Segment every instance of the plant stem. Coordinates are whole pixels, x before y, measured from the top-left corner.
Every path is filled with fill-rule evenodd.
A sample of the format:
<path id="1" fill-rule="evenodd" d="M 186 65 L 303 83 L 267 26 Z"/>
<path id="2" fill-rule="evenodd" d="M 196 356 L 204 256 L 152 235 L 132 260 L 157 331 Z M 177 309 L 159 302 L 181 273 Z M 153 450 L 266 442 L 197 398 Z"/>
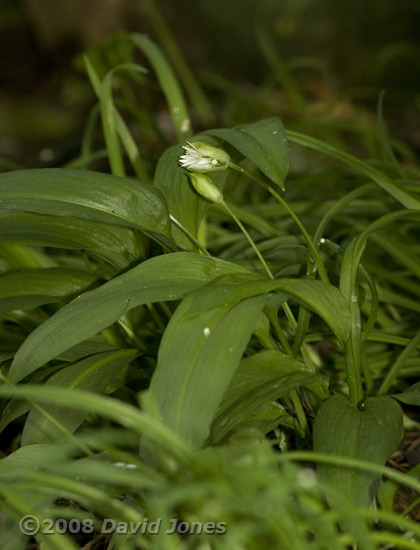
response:
<path id="1" fill-rule="evenodd" d="M 233 169 L 249 177 L 261 185 L 273 195 L 276 199 L 286 210 L 288 212 L 299 228 L 306 242 L 319 273 L 321 279 L 325 282 L 329 283 L 329 279 L 322 261 L 317 250 L 305 228 L 295 213 L 285 200 L 265 182 L 247 170 L 233 163 L 229 163 L 229 166 Z M 297 323 L 287 302 L 283 305 L 283 309 L 289 322 L 293 330 L 296 331 L 297 327 Z M 302 344 L 301 349 L 305 363 L 310 369 L 314 371 L 313 363 L 308 350 L 306 344 Z"/>
<path id="2" fill-rule="evenodd" d="M 174 216 L 170 214 L 169 216 L 171 221 L 181 232 L 185 234 L 188 238 L 197 248 L 200 251 L 204 254 L 208 256 L 212 256 L 199 241 L 180 223 Z"/>
<path id="3" fill-rule="evenodd" d="M 252 238 L 242 223 L 229 206 L 228 206 L 224 200 L 221 204 L 226 210 L 234 220 L 252 247 L 270 279 L 274 281 L 274 277 L 263 257 Z"/>
<path id="4" fill-rule="evenodd" d="M 265 261 L 252 238 L 246 229 L 224 200 L 221 204 L 232 217 L 239 227 L 255 252 L 270 279 L 274 280 L 274 276 Z M 307 428 L 307 422 L 306 418 L 299 395 L 295 389 L 290 392 L 290 397 L 297 415 L 298 427 L 298 431 L 303 438 Z M 294 331 L 296 328 L 297 324 L 292 312 L 287 302 L 284 302 L 283 308 L 288 319 Z M 292 355 L 292 351 L 286 340 L 287 345 L 285 347 L 285 339 L 281 339 L 286 351 Z"/>
<path id="5" fill-rule="evenodd" d="M 321 258 L 311 238 L 305 228 L 296 214 L 286 201 L 273 189 L 263 180 L 242 167 L 233 163 L 229 163 L 229 166 L 233 169 L 238 171 L 246 175 L 254 180 L 261 185 L 282 205 L 298 226 L 304 238 L 322 281 L 329 283 L 329 279 Z"/>

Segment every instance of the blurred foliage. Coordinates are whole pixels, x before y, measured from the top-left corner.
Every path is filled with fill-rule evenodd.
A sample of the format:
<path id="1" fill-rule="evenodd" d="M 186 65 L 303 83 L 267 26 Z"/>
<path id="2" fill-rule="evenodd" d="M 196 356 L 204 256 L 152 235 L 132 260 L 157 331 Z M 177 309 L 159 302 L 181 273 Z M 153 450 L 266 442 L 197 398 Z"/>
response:
<path id="1" fill-rule="evenodd" d="M 264 0 L 226 0 L 222 3 L 210 3 L 203 0 L 185 0 L 178 2 L 159 0 L 157 4 L 175 41 L 190 67 L 199 78 L 222 124 L 230 125 L 277 114 L 287 119 L 334 120 L 344 123 L 355 122 L 354 107 L 375 111 L 380 89 L 387 89 L 387 116 L 393 133 L 418 149 L 420 141 L 418 112 L 420 85 L 420 7 L 414 0 L 381 0 L 347 2 L 332 0 Z M 94 102 L 94 96 L 77 61 L 79 53 L 87 47 L 93 47 L 110 32 L 133 31 L 145 32 L 159 41 L 161 37 L 151 1 L 133 3 L 126 0 L 102 2 L 99 10 L 95 0 L 54 3 L 54 9 L 47 10 L 43 2 L 28 0 L 3 0 L 0 9 L 0 157 L 8 157 L 25 165 L 58 165 L 77 154 L 87 111 Z M 154 109 L 161 104 L 158 88 L 140 96 L 143 105 Z M 112 66 L 118 64 L 118 48 L 107 50 L 115 58 L 106 60 Z M 53 157 L 47 153 L 41 151 L 53 147 Z"/>

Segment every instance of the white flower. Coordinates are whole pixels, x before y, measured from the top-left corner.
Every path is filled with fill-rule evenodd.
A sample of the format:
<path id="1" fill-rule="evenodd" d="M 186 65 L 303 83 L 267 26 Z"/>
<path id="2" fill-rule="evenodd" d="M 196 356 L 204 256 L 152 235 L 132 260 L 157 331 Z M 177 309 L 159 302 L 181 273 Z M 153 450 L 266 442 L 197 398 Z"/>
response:
<path id="1" fill-rule="evenodd" d="M 182 146 L 186 153 L 179 157 L 179 162 L 182 167 L 194 172 L 206 172 L 226 169 L 230 161 L 230 156 L 225 151 L 202 142 L 187 142 L 187 145 Z"/>

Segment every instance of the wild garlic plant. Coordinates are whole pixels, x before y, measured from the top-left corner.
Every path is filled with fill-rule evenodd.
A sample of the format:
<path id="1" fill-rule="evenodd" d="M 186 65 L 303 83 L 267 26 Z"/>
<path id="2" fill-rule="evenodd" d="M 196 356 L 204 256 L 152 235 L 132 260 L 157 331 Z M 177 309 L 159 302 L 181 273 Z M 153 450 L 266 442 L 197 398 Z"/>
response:
<path id="1" fill-rule="evenodd" d="M 100 105 L 93 109 L 82 153 L 72 167 L 10 171 L 0 175 L 2 259 L 4 273 L 0 278 L 3 345 L 0 395 L 5 399 L 0 429 L 19 424 L 20 432 L 14 451 L 0 462 L 0 484 L 7 534 L 19 550 L 28 542 L 16 530 L 22 514 L 56 515 L 55 502 L 61 497 L 92 515 L 95 526 L 108 514 L 122 521 L 140 522 L 147 516 L 188 521 L 227 521 L 226 536 L 173 538 L 138 535 L 109 537 L 108 549 L 161 548 L 298 548 L 357 548 L 418 547 L 420 534 L 417 525 L 392 513 L 390 498 L 381 500 L 382 510 L 372 510 L 382 475 L 419 490 L 418 480 L 385 468 L 386 460 L 398 447 L 404 431 L 401 404 L 420 405 L 416 365 L 419 337 L 413 330 L 419 305 L 405 294 L 420 294 L 415 278 L 420 273 L 415 236 L 420 215 L 417 181 L 392 177 L 386 167 L 376 167 L 322 141 L 285 128 L 278 116 L 229 128 L 208 129 L 194 136 L 183 91 L 160 48 L 142 34 L 126 36 L 129 47 L 141 50 L 157 77 L 168 103 L 176 142 L 161 153 L 153 173 L 120 112 L 114 89 L 122 74 L 145 78 L 146 69 L 129 59 L 102 75 L 89 55 L 85 67 Z M 320 175 L 289 170 L 290 145 L 336 160 L 330 187 L 325 187 Z M 111 174 L 87 169 L 94 155 L 89 138 L 99 115 Z M 70 538 L 38 536 L 45 548 L 75 549 Z M 404 227 L 408 250 L 398 247 L 392 235 Z M 384 267 L 390 256 L 399 267 L 394 276 Z M 318 474 L 294 463 L 316 462 Z M 395 359 L 392 346 L 404 346 Z"/>

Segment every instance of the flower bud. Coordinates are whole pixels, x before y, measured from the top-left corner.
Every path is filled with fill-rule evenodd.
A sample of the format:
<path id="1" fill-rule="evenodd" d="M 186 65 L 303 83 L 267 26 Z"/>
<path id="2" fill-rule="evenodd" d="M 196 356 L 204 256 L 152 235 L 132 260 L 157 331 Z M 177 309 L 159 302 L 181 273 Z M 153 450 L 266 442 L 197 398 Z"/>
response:
<path id="1" fill-rule="evenodd" d="M 185 154 L 180 156 L 179 162 L 182 167 L 194 172 L 207 172 L 226 169 L 228 167 L 230 160 L 230 156 L 224 150 L 210 145 L 206 143 L 197 141 L 193 143 L 187 142 L 187 145 L 183 147 Z"/>
<path id="2" fill-rule="evenodd" d="M 197 173 L 190 173 L 189 175 L 192 184 L 194 188 L 201 196 L 209 201 L 217 203 L 222 203 L 224 199 L 222 193 L 216 186 L 209 177 L 203 174 Z"/>

